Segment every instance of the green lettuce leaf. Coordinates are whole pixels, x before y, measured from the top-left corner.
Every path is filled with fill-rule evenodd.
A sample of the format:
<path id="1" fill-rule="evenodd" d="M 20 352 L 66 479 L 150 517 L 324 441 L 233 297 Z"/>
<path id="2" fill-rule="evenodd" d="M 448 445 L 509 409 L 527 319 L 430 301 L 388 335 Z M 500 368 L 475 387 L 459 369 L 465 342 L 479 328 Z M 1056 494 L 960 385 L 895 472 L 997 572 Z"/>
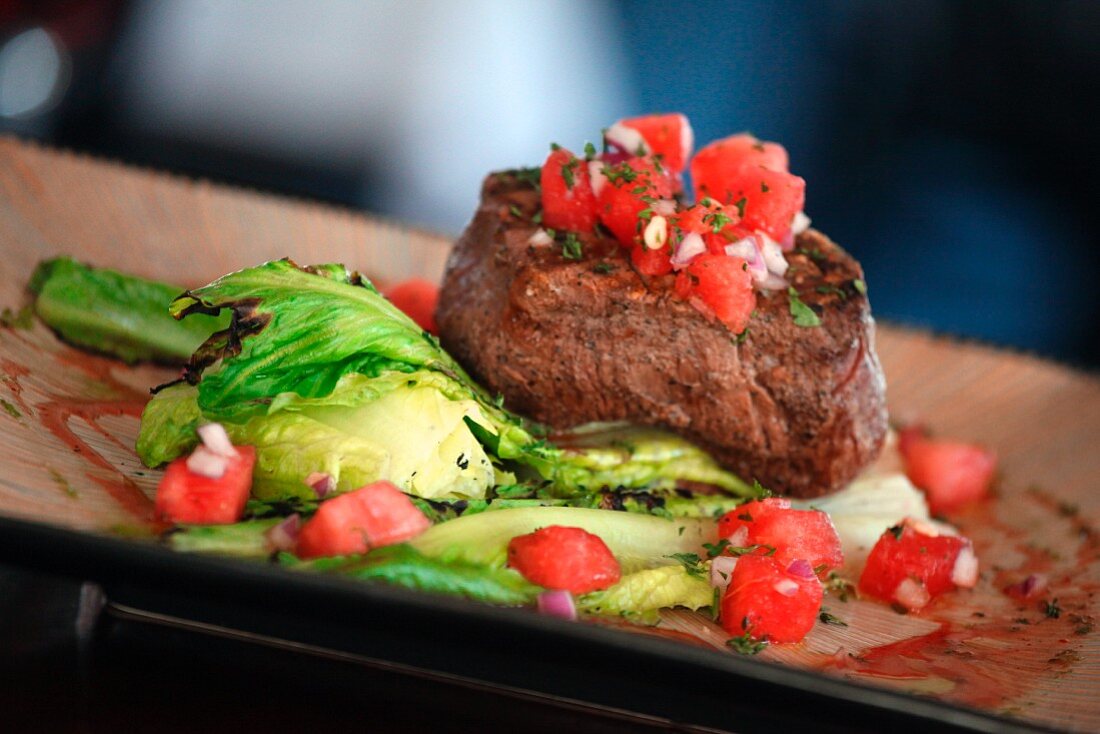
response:
<path id="1" fill-rule="evenodd" d="M 577 609 L 587 613 L 616 616 L 623 614 L 643 614 L 664 608 L 683 607 L 694 610 L 714 603 L 714 590 L 707 578 L 691 574 L 683 565 L 669 565 L 650 569 L 643 569 L 623 576 L 618 583 L 604 590 L 583 595 L 577 599 Z"/>
<path id="2" fill-rule="evenodd" d="M 35 297 L 34 308 L 39 317 L 69 343 L 115 356 L 129 363 L 145 360 L 183 364 L 212 333 L 226 328 L 229 318 L 205 316 L 185 322 L 174 320 L 168 312 L 168 306 L 184 289 L 169 284 L 147 280 L 108 269 L 93 268 L 65 256 L 40 263 L 28 284 Z"/>

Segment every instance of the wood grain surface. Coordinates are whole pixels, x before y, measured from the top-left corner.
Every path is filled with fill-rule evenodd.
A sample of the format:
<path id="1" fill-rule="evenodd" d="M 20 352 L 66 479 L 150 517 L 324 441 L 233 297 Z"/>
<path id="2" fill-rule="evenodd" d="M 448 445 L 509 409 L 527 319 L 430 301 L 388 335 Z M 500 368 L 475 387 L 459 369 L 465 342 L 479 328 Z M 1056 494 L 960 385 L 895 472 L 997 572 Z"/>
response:
<path id="1" fill-rule="evenodd" d="M 804 645 L 770 649 L 766 657 L 1074 730 L 1100 730 L 1100 638 L 1092 631 L 1100 586 L 1100 535 L 1100 379 L 1042 359 L 881 324 L 877 346 L 887 375 L 890 412 L 896 421 L 922 420 L 938 433 L 994 446 L 1002 463 L 997 499 L 952 518 L 974 541 L 984 565 L 980 587 L 922 616 L 900 616 L 880 604 L 826 601 L 831 611 L 849 621 L 848 628 L 819 625 Z M 384 282 L 416 275 L 439 279 L 449 243 L 440 236 L 345 210 L 179 178 L 0 138 L 0 306 L 16 309 L 30 301 L 24 285 L 38 260 L 60 254 L 185 286 L 198 285 L 226 272 L 285 255 L 301 263 L 342 262 Z M 29 329 L 0 328 L 0 514 L 97 532 L 134 531 L 148 514 L 158 472 L 140 466 L 131 448 L 148 387 L 173 376 L 173 371 L 147 366 L 130 368 L 105 358 L 83 355 L 58 342 L 48 329 L 38 323 Z M 1035 605 L 1019 605 L 1000 592 L 1002 586 L 1035 569 L 1047 574 L 1063 614 L 1056 620 Z M 664 623 L 725 649 L 720 629 L 699 615 L 672 613 Z M 888 667 L 860 663 L 883 646 L 909 640 L 927 641 L 916 653 L 897 652 Z"/>

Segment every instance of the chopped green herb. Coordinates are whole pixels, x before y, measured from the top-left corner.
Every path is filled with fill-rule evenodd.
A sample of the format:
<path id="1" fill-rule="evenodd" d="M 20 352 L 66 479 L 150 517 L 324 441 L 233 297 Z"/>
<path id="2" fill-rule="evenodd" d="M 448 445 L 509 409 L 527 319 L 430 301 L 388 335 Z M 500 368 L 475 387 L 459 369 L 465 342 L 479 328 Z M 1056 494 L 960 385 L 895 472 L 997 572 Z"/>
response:
<path id="1" fill-rule="evenodd" d="M 744 635 L 728 639 L 726 645 L 742 655 L 755 655 L 764 650 L 767 646 L 767 641 L 755 640 L 747 631 Z"/>
<path id="2" fill-rule="evenodd" d="M 19 419 L 22 417 L 21 412 L 11 403 L 4 399 L 0 399 L 0 404 L 6 412 L 14 418 Z"/>
<path id="3" fill-rule="evenodd" d="M 747 327 L 736 335 L 734 339 L 734 343 L 738 345 L 742 344 L 746 341 L 750 331 L 749 327 Z"/>
<path id="4" fill-rule="evenodd" d="M 596 158 L 597 152 L 595 146 L 590 142 L 586 142 L 584 146 L 584 152 L 586 160 L 590 161 Z"/>
<path id="5" fill-rule="evenodd" d="M 575 178 L 574 171 L 579 164 L 579 160 L 574 157 L 561 166 L 561 174 L 565 182 L 568 189 L 572 189 L 575 184 Z"/>
<path id="6" fill-rule="evenodd" d="M 566 232 L 562 247 L 562 257 L 568 260 L 580 260 L 583 256 L 583 245 L 574 232 Z"/>
<path id="7" fill-rule="evenodd" d="M 522 218 L 523 214 L 522 210 L 515 204 L 509 204 L 509 211 L 512 216 L 518 218 Z"/>
<path id="8" fill-rule="evenodd" d="M 9 308 L 5 307 L 0 313 L 0 327 L 5 327 L 23 329 L 27 329 L 31 328 L 33 321 L 33 309 L 32 305 L 28 304 L 16 312 Z"/>
<path id="9" fill-rule="evenodd" d="M 760 484 L 758 480 L 754 479 L 753 482 L 753 493 L 757 499 L 764 499 L 773 496 L 774 493 L 769 489 Z"/>
<path id="10" fill-rule="evenodd" d="M 79 494 L 71 485 L 67 479 L 58 471 L 50 466 L 49 471 L 51 476 L 54 481 L 69 497 L 78 498 Z"/>
<path id="11" fill-rule="evenodd" d="M 859 278 L 853 280 L 852 284 L 854 289 L 862 295 L 866 295 L 867 289 L 865 282 L 861 279 L 857 279 Z"/>
<path id="12" fill-rule="evenodd" d="M 514 176 L 517 180 L 530 186 L 539 191 L 541 187 L 541 168 L 537 167 L 524 168 L 510 169 L 504 173 Z"/>
<path id="13" fill-rule="evenodd" d="M 1058 603 L 1058 598 L 1047 601 L 1043 601 L 1040 606 L 1040 608 L 1048 618 L 1056 619 L 1060 617 L 1062 611 Z"/>
<path id="14" fill-rule="evenodd" d="M 603 172 L 608 181 L 617 187 L 621 187 L 623 183 L 631 183 L 638 178 L 639 173 L 630 166 L 628 162 L 623 162 L 615 166 L 604 167 Z"/>
<path id="15" fill-rule="evenodd" d="M 689 575 L 698 578 L 706 578 L 706 572 L 701 564 L 701 559 L 698 554 L 685 552 L 673 554 L 667 557 L 678 561 L 685 569 Z"/>
<path id="16" fill-rule="evenodd" d="M 761 181 L 761 189 L 762 193 L 766 193 L 769 192 L 769 188 L 765 182 Z"/>
<path id="17" fill-rule="evenodd" d="M 816 292 L 823 294 L 835 294 L 845 301 L 848 296 L 847 292 L 838 287 L 830 284 L 828 285 L 820 285 L 815 288 Z"/>
<path id="18" fill-rule="evenodd" d="M 793 287 L 788 287 L 789 309 L 796 325 L 802 327 L 817 327 L 821 325 L 821 319 L 813 310 L 800 299 L 798 293 Z"/>
<path id="19" fill-rule="evenodd" d="M 550 147 L 551 151 L 554 152 L 560 150 L 562 146 L 561 146 L 555 142 L 551 142 Z"/>
<path id="20" fill-rule="evenodd" d="M 537 225 L 542 223 L 543 217 L 543 213 L 540 209 L 531 219 L 532 223 Z"/>
<path id="21" fill-rule="evenodd" d="M 824 585 L 827 592 L 834 595 L 842 602 L 847 602 L 849 598 L 858 598 L 858 593 L 855 585 L 835 572 L 830 572 Z"/>
<path id="22" fill-rule="evenodd" d="M 888 528 L 887 532 L 889 532 L 893 535 L 896 540 L 900 540 L 902 536 L 904 529 L 904 525 L 896 525 Z"/>
<path id="23" fill-rule="evenodd" d="M 730 545 L 729 539 L 722 538 L 715 544 L 703 543 L 703 547 L 707 550 L 707 556 L 712 559 L 720 555 L 724 549 Z"/>
<path id="24" fill-rule="evenodd" d="M 739 217 L 744 218 L 744 214 L 747 201 L 745 197 L 741 197 L 741 198 L 732 204 L 737 208 L 739 213 Z"/>
<path id="25" fill-rule="evenodd" d="M 654 212 L 652 208 L 647 208 L 638 212 L 637 216 L 640 219 L 647 221 L 651 220 L 654 215 Z"/>
<path id="26" fill-rule="evenodd" d="M 847 627 L 847 623 L 841 620 L 824 609 L 819 613 L 819 620 L 826 624 Z"/>
<path id="27" fill-rule="evenodd" d="M 597 273 L 603 274 L 607 274 L 615 271 L 615 266 L 610 263 L 604 262 L 600 262 L 593 267 L 593 271 Z"/>
<path id="28" fill-rule="evenodd" d="M 714 234 L 718 234 L 728 225 L 734 223 L 732 218 L 719 211 L 715 211 L 703 215 L 702 222 L 710 225 Z"/>

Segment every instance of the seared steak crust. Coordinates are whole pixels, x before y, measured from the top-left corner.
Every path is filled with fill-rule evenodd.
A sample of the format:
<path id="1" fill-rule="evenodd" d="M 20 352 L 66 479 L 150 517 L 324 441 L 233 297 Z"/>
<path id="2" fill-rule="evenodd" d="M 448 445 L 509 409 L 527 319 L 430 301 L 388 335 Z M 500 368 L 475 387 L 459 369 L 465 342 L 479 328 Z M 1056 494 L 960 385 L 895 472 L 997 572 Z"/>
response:
<path id="1" fill-rule="evenodd" d="M 885 383 L 874 349 L 874 328 L 858 262 L 822 234 L 811 229 L 798 237 L 796 252 L 786 253 L 791 266 L 788 279 L 803 301 L 821 316 L 821 327 L 801 327 L 794 324 L 786 291 L 761 294 L 747 333 L 740 342 L 723 324 L 708 319 L 672 292 L 673 276 L 648 279 L 633 271 L 624 250 L 612 239 L 584 235 L 581 259 L 566 259 L 561 244 L 530 244 L 540 197 L 532 187 L 507 173 L 487 177 L 478 211 L 450 255 L 437 313 L 442 343 L 487 389 L 503 395 L 509 408 L 560 430 L 591 421 L 626 421 L 669 428 L 698 443 L 739 476 L 792 496 L 813 497 L 839 489 L 878 455 L 886 432 Z"/>

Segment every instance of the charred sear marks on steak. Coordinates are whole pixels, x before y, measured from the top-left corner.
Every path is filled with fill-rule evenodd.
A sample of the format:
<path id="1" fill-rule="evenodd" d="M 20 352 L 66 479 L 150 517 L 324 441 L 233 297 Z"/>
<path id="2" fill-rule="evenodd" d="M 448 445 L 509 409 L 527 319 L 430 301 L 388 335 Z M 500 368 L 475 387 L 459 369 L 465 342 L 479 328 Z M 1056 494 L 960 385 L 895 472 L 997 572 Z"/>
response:
<path id="1" fill-rule="evenodd" d="M 800 299 L 820 317 L 821 325 L 810 329 L 794 324 L 787 291 L 761 293 L 747 333 L 739 339 L 720 323 L 710 321 L 673 293 L 673 276 L 642 279 L 614 240 L 594 234 L 577 234 L 582 255 L 574 260 L 563 257 L 561 243 L 537 235 L 538 194 L 529 182 L 504 173 L 486 179 L 479 210 L 450 255 L 437 315 L 442 343 L 489 391 L 502 394 L 510 408 L 561 430 L 590 421 L 626 421 L 670 428 L 699 444 L 730 470 L 782 493 L 809 498 L 839 489 L 878 455 L 886 432 L 884 381 L 874 348 L 874 329 L 859 263 L 826 237 L 812 229 L 799 236 L 789 260 L 788 280 Z"/>

